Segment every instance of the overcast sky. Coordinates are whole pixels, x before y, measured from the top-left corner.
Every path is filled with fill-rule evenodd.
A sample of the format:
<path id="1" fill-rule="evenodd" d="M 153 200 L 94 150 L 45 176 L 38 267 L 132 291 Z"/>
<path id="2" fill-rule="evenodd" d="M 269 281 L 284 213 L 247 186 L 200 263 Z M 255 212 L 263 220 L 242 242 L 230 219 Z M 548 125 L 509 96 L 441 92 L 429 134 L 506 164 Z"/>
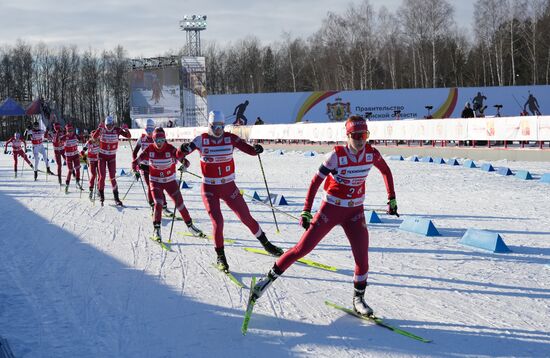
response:
<path id="1" fill-rule="evenodd" d="M 42 41 L 50 46 L 76 44 L 80 50 L 91 48 L 99 51 L 113 48 L 118 44 L 122 45 L 132 57 L 150 57 L 162 55 L 168 50 L 181 48 L 185 42 L 185 33 L 179 29 L 179 22 L 185 14 L 207 14 L 209 28 L 200 35 L 203 42 L 215 41 L 220 44 L 244 38 L 248 35 L 254 35 L 264 44 L 279 41 L 284 30 L 295 36 L 306 38 L 320 28 L 321 23 L 328 11 L 343 13 L 350 3 L 359 4 L 362 0 L 345 1 L 327 0 L 224 0 L 205 0 L 199 1 L 177 0 L 94 0 L 90 1 L 66 0 L 0 0 L 0 12 L 2 19 L 0 26 L 0 45 L 13 45 L 18 38 L 32 44 Z M 451 1 L 455 9 L 455 20 L 460 27 L 470 30 L 474 0 Z M 383 5 L 393 12 L 400 6 L 402 0 L 371 0 L 370 2 L 377 10 Z"/>

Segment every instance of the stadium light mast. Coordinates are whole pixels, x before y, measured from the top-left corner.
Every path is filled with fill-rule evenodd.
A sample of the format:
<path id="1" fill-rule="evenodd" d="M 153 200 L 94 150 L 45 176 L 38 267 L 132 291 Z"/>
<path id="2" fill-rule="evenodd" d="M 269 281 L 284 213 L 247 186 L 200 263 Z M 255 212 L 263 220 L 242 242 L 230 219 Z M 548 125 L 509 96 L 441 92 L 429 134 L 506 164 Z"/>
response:
<path id="1" fill-rule="evenodd" d="M 180 21 L 180 29 L 186 32 L 187 47 L 186 56 L 201 56 L 201 49 L 200 32 L 206 29 L 207 25 L 207 15 L 184 15 L 183 20 Z"/>

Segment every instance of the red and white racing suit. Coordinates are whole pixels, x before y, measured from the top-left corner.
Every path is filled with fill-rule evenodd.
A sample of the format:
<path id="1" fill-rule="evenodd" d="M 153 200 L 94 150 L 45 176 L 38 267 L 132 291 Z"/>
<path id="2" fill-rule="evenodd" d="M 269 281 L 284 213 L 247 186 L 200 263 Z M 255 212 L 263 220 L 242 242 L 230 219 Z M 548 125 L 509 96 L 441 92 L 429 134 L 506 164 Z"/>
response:
<path id="1" fill-rule="evenodd" d="M 89 139 L 87 142 L 85 147 L 81 153 L 83 155 L 86 150 L 88 151 L 87 158 L 88 162 L 89 178 L 89 188 L 91 192 L 93 190 L 98 172 L 98 159 L 99 151 L 100 146 L 96 139 Z"/>
<path id="2" fill-rule="evenodd" d="M 139 168 L 145 181 L 147 188 L 147 192 L 148 200 L 150 205 L 154 205 L 154 200 L 153 195 L 150 184 L 149 171 L 149 163 L 147 159 L 145 159 L 140 161 Z M 152 136 L 147 135 L 147 133 L 143 133 L 141 137 L 139 138 L 133 151 L 133 160 L 136 159 L 140 150 L 140 148 L 143 153 L 150 145 L 151 147 L 154 143 Z M 166 202 L 166 199 L 162 191 L 163 201 Z"/>
<path id="3" fill-rule="evenodd" d="M 57 174 L 59 178 L 61 178 L 63 162 L 62 158 L 63 159 L 65 159 L 64 142 L 63 144 L 62 138 L 64 137 L 64 133 L 60 130 L 56 131 L 52 137 L 52 142 L 54 150 L 55 160 L 57 167 Z"/>
<path id="4" fill-rule="evenodd" d="M 16 139 L 15 137 L 11 137 L 5 144 L 5 151 L 7 151 L 7 147 L 11 142 L 14 165 L 14 171 L 17 172 L 18 158 L 20 155 L 31 167 L 31 163 L 30 161 L 26 155 L 24 149 L 22 148 L 26 148 L 26 142 L 21 139 Z"/>
<path id="5" fill-rule="evenodd" d="M 253 146 L 249 145 L 239 137 L 231 133 L 224 132 L 220 138 L 216 138 L 205 133 L 195 138 L 192 142 L 190 148 L 190 153 L 196 149 L 200 152 L 200 161 L 203 178 L 201 190 L 203 202 L 211 219 L 216 249 L 224 248 L 223 226 L 224 222 L 220 206 L 220 199 L 224 200 L 227 205 L 257 238 L 263 233 L 258 223 L 251 215 L 248 207 L 243 197 L 235 183 L 235 165 L 232 152 L 236 148 L 250 155 L 257 155 Z"/>
<path id="6" fill-rule="evenodd" d="M 65 184 L 69 185 L 71 179 L 73 168 L 75 172 L 76 181 L 80 183 L 80 157 L 78 148 L 79 140 L 78 136 L 73 132 L 62 137 L 64 144 L 64 149 L 65 157 L 68 169 Z"/>
<path id="7" fill-rule="evenodd" d="M 191 221 L 190 214 L 185 206 L 179 186 L 176 180 L 176 162 L 185 160 L 182 152 L 170 144 L 165 142 L 160 149 L 154 145 L 150 145 L 132 162 L 134 170 L 138 170 L 138 165 L 144 161 L 148 163 L 149 169 L 149 186 L 153 196 L 154 204 L 154 217 L 153 222 L 161 223 L 162 209 L 165 202 L 163 191 L 166 191 L 175 203 L 177 209 L 186 223 Z"/>
<path id="8" fill-rule="evenodd" d="M 49 132 L 39 129 L 38 130 L 32 129 L 30 132 L 33 149 L 34 163 L 35 161 L 34 170 L 38 170 L 39 157 L 38 154 L 41 154 L 47 168 L 49 168 L 48 158 L 46 149 L 44 148 L 43 141 L 49 137 Z"/>
<path id="9" fill-rule="evenodd" d="M 103 192 L 105 186 L 106 170 L 108 169 L 113 192 L 118 191 L 116 179 L 116 154 L 118 146 L 119 136 L 121 135 L 126 138 L 130 138 L 131 136 L 130 132 L 126 129 L 118 127 L 113 127 L 113 129 L 109 130 L 103 125 L 101 125 L 96 131 L 93 137 L 100 139 L 99 164 L 99 174 L 98 191 Z"/>
<path id="10" fill-rule="evenodd" d="M 350 243 L 355 262 L 354 283 L 366 283 L 368 270 L 368 259 L 369 237 L 364 215 L 365 181 L 372 167 L 375 166 L 383 175 L 389 199 L 395 197 L 392 173 L 378 150 L 367 144 L 365 148 L 356 155 L 352 153 L 347 146 L 335 146 L 332 152 L 327 155 L 325 161 L 312 180 L 305 201 L 304 210 L 310 211 L 316 194 L 320 185 L 326 177 L 321 205 L 319 210 L 315 215 L 308 230 L 305 231 L 300 240 L 295 246 L 284 253 L 276 262 L 276 266 L 283 272 L 295 262 L 312 251 L 334 226 L 341 225 Z"/>

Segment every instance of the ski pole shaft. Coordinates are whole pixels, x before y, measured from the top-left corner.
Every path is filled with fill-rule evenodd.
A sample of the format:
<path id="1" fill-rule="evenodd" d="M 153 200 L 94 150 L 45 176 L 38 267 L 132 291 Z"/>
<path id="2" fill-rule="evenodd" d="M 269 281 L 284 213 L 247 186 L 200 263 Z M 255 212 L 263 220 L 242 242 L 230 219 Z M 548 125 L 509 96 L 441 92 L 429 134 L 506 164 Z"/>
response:
<path id="1" fill-rule="evenodd" d="M 278 225 L 276 218 L 275 212 L 273 206 L 272 201 L 267 182 L 260 154 L 257 155 L 259 162 L 266 189 L 272 211 L 273 216 L 276 227 L 276 232 L 279 233 L 280 233 Z"/>
<path id="2" fill-rule="evenodd" d="M 125 200 L 126 197 L 129 192 L 137 180 L 134 180 L 129 187 L 125 193 L 122 199 L 123 200 Z"/>
<path id="3" fill-rule="evenodd" d="M 149 201 L 147 193 L 144 186 L 143 181 L 141 177 L 141 175 L 139 179 L 141 183 L 141 184 L 145 197 L 147 203 L 149 203 Z M 133 152 L 133 146 L 130 137 L 129 142 L 130 147 L 132 154 Z"/>
<path id="4" fill-rule="evenodd" d="M 171 238 L 173 230 L 174 223 L 176 214 L 177 206 L 176 207 L 176 202 L 174 199 L 174 209 L 171 224 L 168 242 L 171 243 Z M 182 181 L 183 175 L 183 170 L 180 174 L 180 178 L 178 184 L 178 191 L 179 189 Z"/>

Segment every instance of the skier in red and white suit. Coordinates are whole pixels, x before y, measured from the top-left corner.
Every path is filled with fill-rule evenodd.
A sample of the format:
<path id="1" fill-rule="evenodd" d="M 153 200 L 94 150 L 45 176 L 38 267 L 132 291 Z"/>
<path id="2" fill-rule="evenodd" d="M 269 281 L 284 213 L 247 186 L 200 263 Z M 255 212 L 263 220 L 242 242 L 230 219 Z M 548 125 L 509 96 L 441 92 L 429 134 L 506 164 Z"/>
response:
<path id="1" fill-rule="evenodd" d="M 202 231 L 195 226 L 185 205 L 183 199 L 179 186 L 176 180 L 176 161 L 182 162 L 184 166 L 189 166 L 189 162 L 184 157 L 183 153 L 170 144 L 166 142 L 165 132 L 161 127 L 154 129 L 153 136 L 154 144 L 147 147 L 132 163 L 133 170 L 137 172 L 139 169 L 139 163 L 145 161 L 148 163 L 150 180 L 149 185 L 153 195 L 154 201 L 154 216 L 153 220 L 154 232 L 153 238 L 158 241 L 162 241 L 161 230 L 160 232 L 161 225 L 162 209 L 165 201 L 163 192 L 165 191 L 171 197 L 188 228 L 191 233 L 196 236 L 203 236 Z"/>
<path id="2" fill-rule="evenodd" d="M 342 227 L 350 243 L 355 262 L 353 308 L 359 314 L 368 316 L 374 313 L 364 300 L 364 295 L 367 282 L 369 237 L 364 215 L 365 180 L 373 166 L 380 170 L 384 179 L 389 201 L 388 206 L 388 214 L 397 215 L 397 206 L 392 175 L 388 166 L 378 150 L 366 143 L 369 135 L 367 124 L 361 116 L 352 116 L 346 122 L 347 146 L 335 146 L 333 151 L 328 154 L 325 160 L 312 180 L 307 194 L 301 218 L 301 224 L 306 230 L 297 244 L 278 259 L 268 274 L 259 281 L 253 289 L 253 293 L 258 299 L 277 277 L 287 270 L 292 264 L 312 251 L 321 240 L 338 224 Z M 323 198 L 319 210 L 313 218 L 310 213 L 315 196 L 321 184 L 325 180 Z"/>
<path id="3" fill-rule="evenodd" d="M 228 266 L 224 251 L 223 226 L 224 222 L 220 206 L 220 199 L 224 200 L 229 207 L 256 237 L 270 254 L 277 256 L 283 255 L 283 250 L 269 242 L 265 234 L 258 223 L 251 215 L 248 207 L 235 183 L 235 164 L 233 158 L 233 152 L 235 147 L 247 154 L 255 156 L 263 152 L 262 146 L 257 144 L 252 147 L 236 135 L 224 131 L 225 117 L 221 111 L 210 111 L 209 116 L 209 132 L 196 137 L 191 143 L 183 143 L 180 149 L 187 155 L 197 149 L 200 153 L 200 160 L 203 179 L 201 190 L 203 202 L 211 219 L 214 234 L 215 248 L 218 258 L 217 262 L 220 269 L 227 271 Z"/>
<path id="4" fill-rule="evenodd" d="M 54 174 L 50 169 L 47 152 L 43 145 L 43 141 L 49 138 L 50 136 L 47 130 L 45 131 L 41 129 L 39 123 L 35 121 L 31 130 L 29 134 L 30 134 L 33 147 L 33 154 L 35 163 L 34 166 L 34 179 L 37 180 L 38 170 L 39 158 L 38 154 L 41 154 L 44 161 L 46 165 L 47 170 L 47 174 L 54 175 Z"/>
<path id="5" fill-rule="evenodd" d="M 61 139 L 65 134 L 62 129 L 61 123 L 55 122 L 53 126 L 54 130 L 54 133 L 52 137 L 52 142 L 54 150 L 55 157 L 55 161 L 57 166 L 57 173 L 59 184 L 62 185 L 62 178 L 61 180 L 63 161 L 65 158 L 64 144 Z"/>
<path id="6" fill-rule="evenodd" d="M 68 169 L 67 172 L 67 176 L 65 182 L 65 192 L 67 195 L 69 188 L 70 182 L 73 171 L 76 179 L 77 187 L 81 190 L 83 190 L 82 186 L 80 182 L 80 157 L 78 147 L 79 141 L 79 137 L 75 133 L 74 128 L 72 124 L 66 124 L 65 128 L 66 134 L 59 139 L 64 142 L 64 147 L 65 157 Z"/>
<path id="7" fill-rule="evenodd" d="M 140 151 L 145 151 L 147 147 L 154 144 L 152 135 L 155 128 L 153 119 L 149 118 L 147 121 L 145 131 L 138 140 L 132 154 L 134 160 L 136 159 Z M 148 160 L 142 160 L 139 164 L 139 168 L 144 179 L 147 187 L 148 188 L 147 193 L 148 201 L 152 209 L 154 210 L 154 203 L 153 194 L 150 185 Z M 167 207 L 166 199 L 163 192 L 162 192 L 164 204 L 163 208 L 163 212 L 168 216 L 174 215 Z M 135 171 L 136 180 L 139 180 L 140 176 L 140 171 Z"/>
<path id="8" fill-rule="evenodd" d="M 87 159 L 89 175 L 89 199 L 92 200 L 95 185 L 98 172 L 98 158 L 100 147 L 100 143 L 98 138 L 93 137 L 96 131 L 92 131 L 90 137 L 80 153 L 82 157 L 86 157 L 86 150 L 87 152 Z"/>
<path id="9" fill-rule="evenodd" d="M 18 157 L 21 156 L 29 165 L 32 170 L 33 166 L 28 158 L 25 153 L 26 149 L 26 145 L 25 141 L 21 139 L 20 133 L 16 132 L 13 137 L 8 140 L 5 144 L 4 154 L 7 154 L 7 149 L 9 144 L 11 143 L 14 163 L 14 167 L 15 177 L 17 177 L 17 173 Z"/>
<path id="10" fill-rule="evenodd" d="M 103 206 L 104 199 L 104 191 L 106 175 L 106 170 L 108 169 L 114 197 L 116 205 L 121 206 L 123 205 L 119 197 L 119 193 L 116 180 L 116 153 L 118 146 L 119 136 L 121 135 L 126 138 L 131 138 L 131 135 L 126 124 L 123 124 L 122 127 L 115 127 L 113 117 L 109 116 L 100 125 L 93 136 L 93 138 L 100 138 L 99 167 L 99 175 L 98 190 L 100 197 L 100 201 Z"/>

